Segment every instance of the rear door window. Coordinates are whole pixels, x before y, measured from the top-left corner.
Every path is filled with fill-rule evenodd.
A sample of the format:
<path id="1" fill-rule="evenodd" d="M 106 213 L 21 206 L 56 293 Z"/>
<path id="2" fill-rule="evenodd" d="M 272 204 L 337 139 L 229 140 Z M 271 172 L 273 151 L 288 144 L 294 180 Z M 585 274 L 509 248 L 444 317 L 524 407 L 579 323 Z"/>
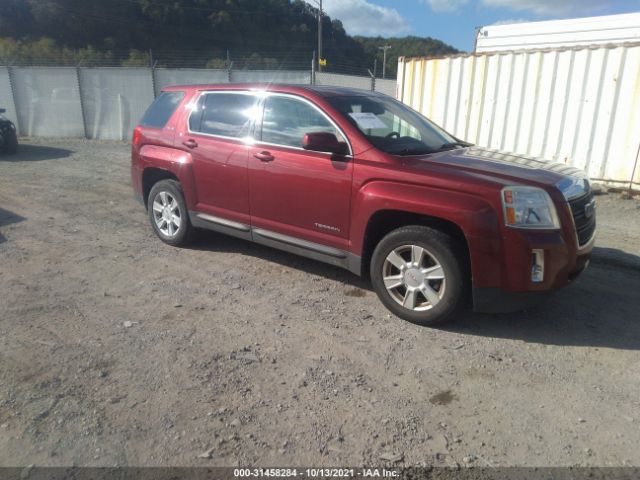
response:
<path id="1" fill-rule="evenodd" d="M 139 124 L 144 127 L 163 128 L 175 111 L 177 107 L 184 97 L 184 92 L 178 91 L 174 91 L 170 92 L 162 92 L 147 110 Z"/>
<path id="2" fill-rule="evenodd" d="M 215 92 L 202 95 L 189 119 L 189 126 L 191 131 L 212 135 L 234 138 L 248 137 L 257 109 L 257 97 L 248 93 L 219 93 Z"/>

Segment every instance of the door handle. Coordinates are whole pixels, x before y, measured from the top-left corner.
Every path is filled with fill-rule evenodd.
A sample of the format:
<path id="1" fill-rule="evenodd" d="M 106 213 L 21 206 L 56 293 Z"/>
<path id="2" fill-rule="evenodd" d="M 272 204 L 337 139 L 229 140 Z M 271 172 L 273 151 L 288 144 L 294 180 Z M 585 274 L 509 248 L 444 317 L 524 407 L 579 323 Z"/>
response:
<path id="1" fill-rule="evenodd" d="M 198 145 L 196 141 L 192 139 L 189 139 L 185 141 L 184 140 L 183 145 L 191 149 L 196 148 Z"/>
<path id="2" fill-rule="evenodd" d="M 254 157 L 264 162 L 269 162 L 274 160 L 274 156 L 270 154 L 271 153 L 267 151 L 263 151 L 254 154 Z"/>

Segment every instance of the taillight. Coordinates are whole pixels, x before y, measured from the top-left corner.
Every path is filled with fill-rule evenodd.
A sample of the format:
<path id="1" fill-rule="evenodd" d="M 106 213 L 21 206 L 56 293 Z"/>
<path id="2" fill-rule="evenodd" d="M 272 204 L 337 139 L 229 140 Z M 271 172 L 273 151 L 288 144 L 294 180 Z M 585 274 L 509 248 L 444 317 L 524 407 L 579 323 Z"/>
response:
<path id="1" fill-rule="evenodd" d="M 140 144 L 141 138 L 142 136 L 141 129 L 140 127 L 136 127 L 133 132 L 132 143 L 136 146 Z"/>

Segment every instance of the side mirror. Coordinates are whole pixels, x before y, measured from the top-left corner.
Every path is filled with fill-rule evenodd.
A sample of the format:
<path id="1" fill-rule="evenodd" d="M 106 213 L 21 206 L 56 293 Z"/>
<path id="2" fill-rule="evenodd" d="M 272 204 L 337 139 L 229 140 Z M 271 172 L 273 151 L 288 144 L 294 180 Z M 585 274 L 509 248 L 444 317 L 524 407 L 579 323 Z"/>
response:
<path id="1" fill-rule="evenodd" d="M 347 154 L 347 147 L 345 143 L 341 143 L 333 133 L 325 132 L 312 132 L 304 135 L 303 140 L 303 148 L 307 150 L 340 154 Z"/>

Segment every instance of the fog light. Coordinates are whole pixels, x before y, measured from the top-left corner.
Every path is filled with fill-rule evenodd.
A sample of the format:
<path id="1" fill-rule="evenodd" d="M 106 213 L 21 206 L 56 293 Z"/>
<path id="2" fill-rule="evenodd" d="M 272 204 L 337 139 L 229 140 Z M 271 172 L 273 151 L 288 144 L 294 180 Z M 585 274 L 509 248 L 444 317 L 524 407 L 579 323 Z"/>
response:
<path id="1" fill-rule="evenodd" d="M 533 249 L 532 252 L 531 281 L 535 283 L 541 283 L 544 279 L 544 250 L 540 249 Z"/>

